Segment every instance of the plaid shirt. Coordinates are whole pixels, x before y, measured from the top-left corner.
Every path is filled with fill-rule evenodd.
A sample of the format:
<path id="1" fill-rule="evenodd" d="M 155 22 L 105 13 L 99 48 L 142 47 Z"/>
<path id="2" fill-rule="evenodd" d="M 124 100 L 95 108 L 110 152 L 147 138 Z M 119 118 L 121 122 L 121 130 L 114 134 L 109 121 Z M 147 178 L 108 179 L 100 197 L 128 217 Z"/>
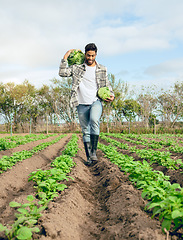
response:
<path id="1" fill-rule="evenodd" d="M 77 89 L 83 77 L 85 69 L 85 64 L 77 65 L 72 65 L 69 67 L 68 68 L 67 61 L 68 60 L 62 59 L 61 62 L 59 69 L 59 76 L 64 77 L 72 77 L 72 81 L 71 98 L 70 103 L 71 107 L 75 107 L 79 105 L 78 100 L 77 93 Z M 105 67 L 100 64 L 96 63 L 96 75 L 97 89 L 101 88 L 102 87 L 109 87 L 110 90 L 112 95 L 114 95 L 112 88 L 108 79 L 107 71 L 106 67 Z"/>

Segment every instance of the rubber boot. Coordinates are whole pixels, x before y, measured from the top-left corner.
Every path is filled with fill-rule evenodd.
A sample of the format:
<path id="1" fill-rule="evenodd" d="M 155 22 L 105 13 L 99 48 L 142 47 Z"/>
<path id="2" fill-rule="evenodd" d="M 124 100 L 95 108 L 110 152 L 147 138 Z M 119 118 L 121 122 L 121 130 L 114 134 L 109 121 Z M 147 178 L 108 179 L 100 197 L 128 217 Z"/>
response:
<path id="1" fill-rule="evenodd" d="M 91 165 L 92 163 L 91 159 L 90 158 L 90 142 L 84 142 L 85 151 L 87 159 L 87 160 L 85 164 L 87 165 Z"/>
<path id="2" fill-rule="evenodd" d="M 95 135 L 91 134 L 90 137 L 91 150 L 90 157 L 91 161 L 94 162 L 98 161 L 97 154 L 96 156 L 97 147 L 99 136 L 100 135 Z"/>

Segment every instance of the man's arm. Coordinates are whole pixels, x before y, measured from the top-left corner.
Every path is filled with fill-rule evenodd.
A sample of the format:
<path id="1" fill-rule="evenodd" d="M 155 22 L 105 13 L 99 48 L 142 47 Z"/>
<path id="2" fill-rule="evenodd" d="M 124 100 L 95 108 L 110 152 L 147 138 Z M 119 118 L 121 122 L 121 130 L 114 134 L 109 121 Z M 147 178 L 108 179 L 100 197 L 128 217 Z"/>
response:
<path id="1" fill-rule="evenodd" d="M 68 50 L 65 54 L 62 60 L 61 61 L 59 69 L 59 76 L 64 77 L 68 77 L 72 76 L 72 67 L 68 67 L 67 60 L 67 59 L 70 54 L 74 49 L 70 49 L 72 50 Z"/>

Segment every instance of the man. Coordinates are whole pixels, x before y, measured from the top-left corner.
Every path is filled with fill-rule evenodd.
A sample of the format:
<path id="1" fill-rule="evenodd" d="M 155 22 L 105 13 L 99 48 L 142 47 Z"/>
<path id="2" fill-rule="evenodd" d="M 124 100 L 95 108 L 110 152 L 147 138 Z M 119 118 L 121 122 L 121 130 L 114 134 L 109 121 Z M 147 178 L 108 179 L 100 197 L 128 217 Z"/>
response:
<path id="1" fill-rule="evenodd" d="M 110 97 L 105 100 L 106 102 L 110 102 L 114 100 L 114 94 L 112 90 L 111 86 L 108 80 L 106 67 L 101 65 L 96 62 L 97 51 L 97 47 L 94 43 L 90 43 L 85 46 L 85 62 L 80 65 L 73 65 L 68 67 L 67 63 L 67 59 L 70 54 L 74 49 L 67 51 L 62 60 L 60 65 L 59 72 L 60 77 L 72 77 L 73 81 L 71 93 L 71 107 L 76 107 L 77 109 L 80 124 L 82 129 L 83 137 L 83 141 L 85 149 L 87 160 L 86 164 L 90 165 L 98 160 L 96 154 L 98 141 L 100 130 L 100 118 L 102 114 L 102 104 L 101 100 L 97 96 L 97 92 L 100 87 L 109 87 L 111 93 Z"/>

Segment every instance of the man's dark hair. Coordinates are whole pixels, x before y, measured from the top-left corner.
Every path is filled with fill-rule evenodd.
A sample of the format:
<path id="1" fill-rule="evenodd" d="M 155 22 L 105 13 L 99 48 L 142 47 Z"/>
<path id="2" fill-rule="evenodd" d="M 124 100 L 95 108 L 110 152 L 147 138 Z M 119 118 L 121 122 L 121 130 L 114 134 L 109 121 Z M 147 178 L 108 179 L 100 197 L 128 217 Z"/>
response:
<path id="1" fill-rule="evenodd" d="M 95 44 L 94 43 L 90 43 L 86 45 L 85 48 L 85 54 L 86 52 L 92 50 L 90 51 L 95 51 L 97 54 L 97 48 Z"/>

